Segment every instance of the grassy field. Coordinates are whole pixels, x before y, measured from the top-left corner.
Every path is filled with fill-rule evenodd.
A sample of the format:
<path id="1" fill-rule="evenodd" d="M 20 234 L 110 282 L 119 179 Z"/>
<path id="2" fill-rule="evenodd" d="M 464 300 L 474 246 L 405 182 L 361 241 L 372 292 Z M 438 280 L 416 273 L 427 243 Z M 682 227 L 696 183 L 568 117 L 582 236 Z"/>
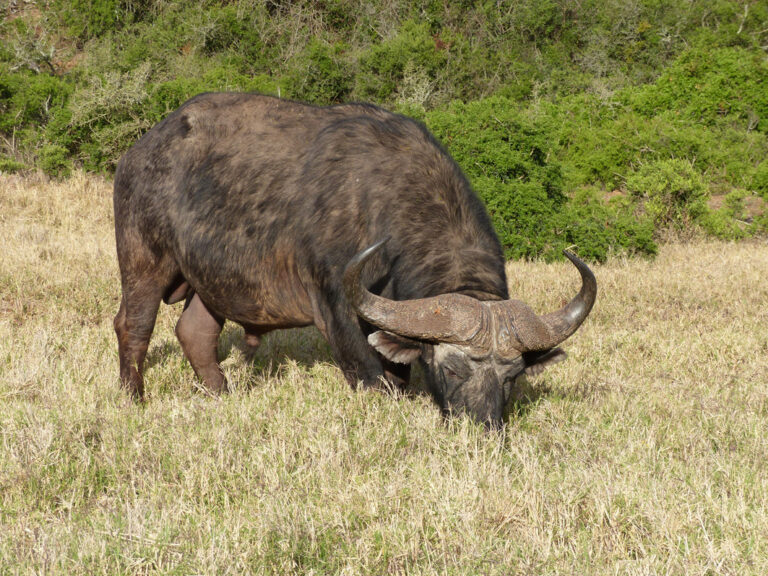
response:
<path id="1" fill-rule="evenodd" d="M 765 243 L 665 245 L 655 261 L 613 259 L 595 269 L 601 293 L 592 316 L 566 345 L 571 358 L 533 380 L 522 382 L 504 434 L 490 435 L 463 419 L 445 425 L 429 399 L 419 394 L 397 397 L 349 390 L 316 330 L 289 331 L 269 337 L 253 362 L 245 360 L 240 329 L 227 325 L 220 347 L 233 393 L 218 400 L 195 391 L 195 379 L 172 332 L 180 306 L 162 308 L 148 356 L 146 407 L 135 407 L 118 388 L 116 342 L 111 325 L 119 297 L 108 182 L 78 174 L 64 184 L 0 175 L 0 574 L 768 574 L 768 247 Z M 541 310 L 556 307 L 575 291 L 579 278 L 568 264 L 509 263 L 511 292 Z"/>

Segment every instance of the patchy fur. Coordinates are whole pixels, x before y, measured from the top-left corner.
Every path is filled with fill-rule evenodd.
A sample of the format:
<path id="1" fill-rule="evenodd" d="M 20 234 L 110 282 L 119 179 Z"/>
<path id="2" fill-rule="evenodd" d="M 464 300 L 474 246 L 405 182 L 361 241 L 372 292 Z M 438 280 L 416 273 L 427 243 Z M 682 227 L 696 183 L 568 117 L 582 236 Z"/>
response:
<path id="1" fill-rule="evenodd" d="M 117 248 L 123 291 L 121 308 L 115 322 L 120 348 L 122 380 L 134 396 L 143 396 L 142 363 L 160 300 L 171 302 L 195 295 L 211 316 L 240 322 L 254 336 L 278 328 L 316 324 L 330 341 L 334 356 L 350 381 L 371 384 L 385 373 L 381 359 L 368 344 L 356 316 L 345 300 L 340 274 L 354 254 L 384 236 L 392 237 L 385 256 L 369 267 L 366 282 L 390 298 L 405 299 L 461 291 L 491 299 L 507 298 L 502 252 L 486 212 L 458 167 L 421 124 L 373 106 L 356 104 L 323 108 L 252 94 L 203 94 L 190 100 L 152 129 L 121 159 L 115 176 L 114 201 Z"/>
<path id="2" fill-rule="evenodd" d="M 384 352 L 382 358 L 365 338 L 374 329 L 359 318 L 346 299 L 342 278 L 345 266 L 355 254 L 386 236 L 390 238 L 385 250 L 370 261 L 361 280 L 371 290 L 392 300 L 409 300 L 457 292 L 482 300 L 508 300 L 503 254 L 486 211 L 457 165 L 420 123 L 373 106 L 357 104 L 321 108 L 254 94 L 203 94 L 191 99 L 148 132 L 119 162 L 113 187 L 117 251 L 122 283 L 122 301 L 116 320 L 122 383 L 136 399 L 144 396 L 142 367 L 160 301 L 188 300 L 176 331 L 196 374 L 214 391 L 227 389 L 215 356 L 217 337 L 224 319 L 244 325 L 249 345 L 258 345 L 260 335 L 274 329 L 315 324 L 329 341 L 334 357 L 349 381 L 375 387 L 383 377 L 402 386 L 409 370 L 396 364 L 429 354 L 429 344 L 419 343 L 420 351 L 401 349 L 396 338 L 375 335 L 371 343 Z M 499 419 L 499 373 L 483 385 L 486 366 L 480 366 L 462 404 L 482 422 Z M 438 401 L 450 389 L 435 386 Z"/>

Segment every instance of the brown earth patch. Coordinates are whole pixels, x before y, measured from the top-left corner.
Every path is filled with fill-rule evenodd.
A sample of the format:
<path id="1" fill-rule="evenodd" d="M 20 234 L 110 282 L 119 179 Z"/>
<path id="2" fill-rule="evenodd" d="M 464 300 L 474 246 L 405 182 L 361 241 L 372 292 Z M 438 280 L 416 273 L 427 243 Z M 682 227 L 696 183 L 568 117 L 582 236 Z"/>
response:
<path id="1" fill-rule="evenodd" d="M 760 216 L 765 212 L 766 207 L 766 203 L 760 196 L 749 196 L 743 199 L 744 212 L 743 216 L 748 221 Z M 718 210 L 724 206 L 726 194 L 717 194 L 711 196 L 708 201 L 709 208 L 713 210 Z"/>

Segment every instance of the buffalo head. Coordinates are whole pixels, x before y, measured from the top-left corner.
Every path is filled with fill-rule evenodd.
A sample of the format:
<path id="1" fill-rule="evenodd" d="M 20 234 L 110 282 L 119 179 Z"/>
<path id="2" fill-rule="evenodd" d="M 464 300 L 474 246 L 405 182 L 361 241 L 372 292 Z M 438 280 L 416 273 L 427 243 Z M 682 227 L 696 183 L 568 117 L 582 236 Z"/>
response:
<path id="1" fill-rule="evenodd" d="M 361 282 L 360 275 L 365 263 L 384 245 L 382 241 L 357 254 L 346 267 L 344 281 L 347 298 L 359 316 L 380 330 L 369 335 L 368 342 L 383 356 L 393 362 L 408 363 L 420 359 L 431 391 L 444 414 L 466 413 L 489 427 L 499 427 L 513 382 L 522 373 L 537 374 L 545 365 L 565 359 L 565 353 L 557 346 L 575 332 L 588 315 L 595 301 L 597 289 L 595 277 L 586 264 L 570 252 L 563 252 L 580 272 L 582 283 L 581 291 L 563 308 L 553 313 L 538 315 L 521 300 L 483 301 L 458 293 L 405 301 L 395 301 L 370 293 Z"/>

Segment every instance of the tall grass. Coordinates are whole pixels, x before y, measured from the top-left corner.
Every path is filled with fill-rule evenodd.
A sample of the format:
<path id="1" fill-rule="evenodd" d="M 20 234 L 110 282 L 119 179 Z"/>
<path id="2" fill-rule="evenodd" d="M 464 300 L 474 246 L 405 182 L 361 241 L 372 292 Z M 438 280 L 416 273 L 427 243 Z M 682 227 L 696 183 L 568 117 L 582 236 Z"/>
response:
<path id="1" fill-rule="evenodd" d="M 0 574 L 768 574 L 768 305 L 768 248 L 765 243 L 665 245 L 655 261 L 614 259 L 596 269 L 601 294 L 592 316 L 566 346 L 571 358 L 536 379 L 521 383 L 504 434 L 488 435 L 465 419 L 445 424 L 423 394 L 398 397 L 349 390 L 315 329 L 273 334 L 251 362 L 241 352 L 242 331 L 228 325 L 220 347 L 233 393 L 217 400 L 197 391 L 194 376 L 172 333 L 179 307 L 162 307 L 148 357 L 146 407 L 134 406 L 118 388 L 116 345 L 111 323 L 120 297 L 111 223 L 111 189 L 107 182 L 77 172 L 66 184 L 0 175 Z M 569 265 L 513 262 L 508 267 L 511 292 L 541 310 L 553 308 L 571 295 L 579 281 Z"/>

